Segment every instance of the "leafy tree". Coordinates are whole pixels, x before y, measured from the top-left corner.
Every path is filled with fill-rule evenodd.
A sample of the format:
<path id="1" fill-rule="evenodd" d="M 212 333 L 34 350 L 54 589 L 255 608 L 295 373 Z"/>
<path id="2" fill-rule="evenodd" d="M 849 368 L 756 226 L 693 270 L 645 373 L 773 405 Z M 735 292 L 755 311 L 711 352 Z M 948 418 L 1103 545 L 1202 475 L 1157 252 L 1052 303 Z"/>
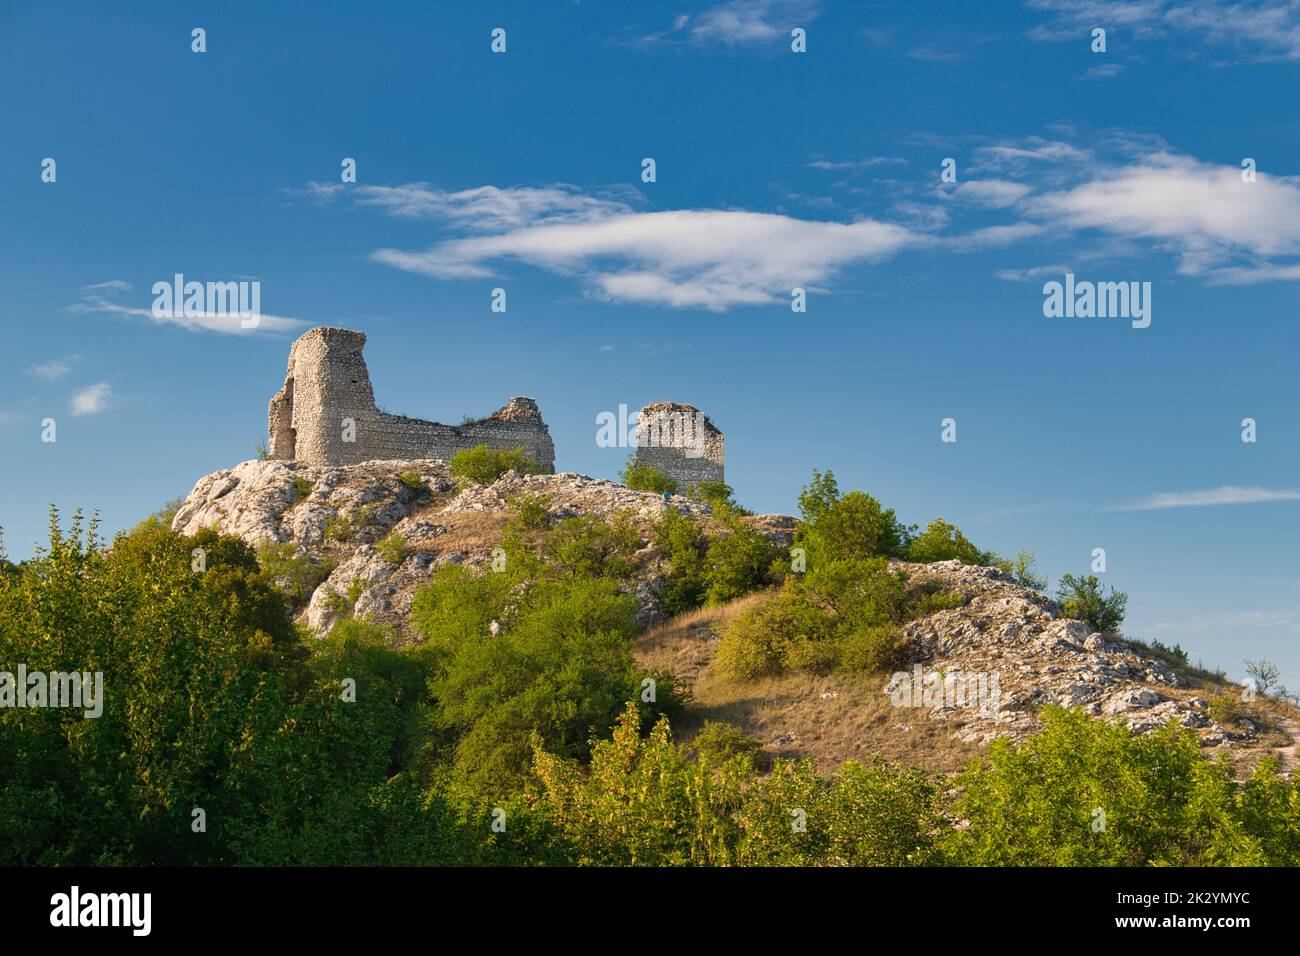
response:
<path id="1" fill-rule="evenodd" d="M 1117 631 L 1124 618 L 1128 595 L 1111 588 L 1109 594 L 1104 594 L 1099 579 L 1094 575 L 1079 577 L 1068 573 L 1062 576 L 1058 588 L 1057 600 L 1063 617 L 1084 621 L 1095 630 L 1108 633 Z"/>
<path id="2" fill-rule="evenodd" d="M 565 756 L 586 757 L 590 741 L 606 732 L 639 685 L 631 653 L 631 638 L 635 631 L 635 606 L 631 599 L 617 594 L 612 584 L 597 580 L 579 580 L 560 587 L 547 587 L 513 623 L 495 636 L 486 631 L 450 647 L 442 671 L 432 680 L 432 688 L 441 705 L 437 717 L 440 726 L 456 732 L 455 765 L 464 775 L 488 788 L 508 787 L 529 768 L 530 734 L 536 734 L 550 750 Z"/>
<path id="3" fill-rule="evenodd" d="M 842 559 L 857 560 L 879 556 L 900 557 L 904 555 L 911 531 L 899 523 L 892 509 L 883 509 L 878 501 L 864 492 L 854 491 L 840 495 L 833 473 L 813 471 L 813 481 L 798 496 L 802 521 L 796 533 L 796 546 L 806 548 L 809 564 Z"/>

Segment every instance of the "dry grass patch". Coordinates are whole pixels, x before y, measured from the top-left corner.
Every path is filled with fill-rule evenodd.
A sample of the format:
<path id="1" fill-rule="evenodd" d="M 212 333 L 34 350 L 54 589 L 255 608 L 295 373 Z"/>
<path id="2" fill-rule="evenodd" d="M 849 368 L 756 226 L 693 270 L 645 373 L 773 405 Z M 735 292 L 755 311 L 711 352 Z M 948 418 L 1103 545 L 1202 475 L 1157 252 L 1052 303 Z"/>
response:
<path id="1" fill-rule="evenodd" d="M 689 686 L 693 697 L 685 714 L 674 723 L 677 740 L 688 743 L 707 721 L 726 721 L 764 744 L 766 752 L 785 758 L 812 757 L 826 774 L 846 760 L 867 761 L 876 756 L 937 772 L 953 772 L 983 752 L 978 745 L 950 739 L 959 724 L 951 721 L 927 721 L 923 710 L 894 708 L 884 691 L 885 676 L 788 674 L 751 682 L 731 681 L 717 673 L 712 663 L 722 625 L 771 596 L 757 592 L 722 606 L 697 609 L 650 629 L 637 640 L 637 662 L 646 669 L 669 669 Z"/>

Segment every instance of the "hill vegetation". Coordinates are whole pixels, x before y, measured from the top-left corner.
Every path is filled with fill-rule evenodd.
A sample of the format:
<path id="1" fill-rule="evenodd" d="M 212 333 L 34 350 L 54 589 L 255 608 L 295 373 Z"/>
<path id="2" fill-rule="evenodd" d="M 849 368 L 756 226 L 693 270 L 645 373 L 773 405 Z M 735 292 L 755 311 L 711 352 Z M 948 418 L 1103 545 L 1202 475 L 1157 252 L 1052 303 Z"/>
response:
<path id="1" fill-rule="evenodd" d="M 979 594 L 915 572 L 929 561 L 971 566 L 977 585 L 1020 588 L 1036 581 L 1027 555 L 1009 561 L 980 550 L 942 518 L 918 532 L 862 491 L 841 492 L 831 473 L 812 475 L 791 540 L 782 541 L 736 506 L 729 489 L 712 489 L 707 516 L 666 508 L 649 520 L 628 511 L 564 514 L 544 495 L 514 494 L 488 564 L 446 562 L 432 568 L 409 608 L 415 643 L 357 609 L 360 586 L 324 636 L 293 614 L 319 582 L 319 569 L 281 545 L 260 548 L 211 527 L 186 535 L 153 518 L 106 544 L 78 513 L 66 529 L 52 512 L 48 547 L 35 558 L 0 572 L 0 662 L 24 662 L 29 671 L 100 671 L 106 688 L 102 717 L 52 707 L 0 711 L 0 864 L 777 865 L 1295 865 L 1300 862 L 1300 790 L 1276 758 L 1260 759 L 1245 778 L 1226 756 L 1206 760 L 1194 730 L 1171 721 L 1142 733 L 1077 709 L 1042 706 L 1036 733 L 995 741 L 956 773 L 865 753 L 828 769 L 811 758 L 785 759 L 734 725 L 692 712 L 697 674 L 647 657 L 638 596 L 653 552 L 662 607 L 683 620 L 728 609 L 710 679 L 733 687 L 793 677 L 872 683 L 877 697 L 890 671 L 925 657 L 932 622 L 963 613 Z M 1125 601 L 1089 579 L 1066 576 L 1059 608 L 1043 595 L 1032 599 L 1101 631 L 1098 644 L 1117 648 Z M 401 565 L 419 553 L 392 526 L 371 533 L 377 559 Z M 500 463 L 476 452 L 463 478 L 488 481 Z M 401 494 L 418 503 L 430 494 L 420 474 L 403 472 Z M 316 491 L 290 485 L 291 508 Z M 689 739 L 674 739 L 677 724 L 694 727 Z"/>

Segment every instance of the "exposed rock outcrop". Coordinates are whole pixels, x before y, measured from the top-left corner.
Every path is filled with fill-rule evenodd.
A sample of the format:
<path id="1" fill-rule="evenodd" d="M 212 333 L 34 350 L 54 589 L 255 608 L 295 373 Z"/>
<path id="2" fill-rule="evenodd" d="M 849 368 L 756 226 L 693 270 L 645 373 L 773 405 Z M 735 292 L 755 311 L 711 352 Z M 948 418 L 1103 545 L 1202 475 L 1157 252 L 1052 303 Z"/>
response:
<path id="1" fill-rule="evenodd" d="M 668 499 L 654 493 L 634 491 L 613 482 L 573 474 L 525 475 L 509 472 L 490 485 L 470 485 L 461 491 L 441 460 L 418 459 L 331 466 L 275 461 L 248 461 L 200 478 L 173 519 L 172 528 L 188 535 L 212 525 L 255 546 L 290 545 L 296 555 L 327 571 L 302 612 L 302 621 L 324 632 L 341 614 L 337 595 L 355 595 L 354 612 L 390 624 L 411 641 L 417 639 L 408 622 L 414 592 L 445 562 L 487 566 L 512 513 L 510 499 L 523 495 L 544 496 L 549 513 L 557 518 L 588 514 L 607 517 L 621 511 L 633 514 L 647 535 L 650 522 L 668 507 L 698 519 L 709 516 L 709 507 L 679 495 Z M 657 584 L 664 568 L 644 539 L 635 590 L 643 623 L 660 617 Z M 405 547 L 400 561 L 391 561 L 394 549 L 375 547 L 393 531 L 400 535 Z"/>

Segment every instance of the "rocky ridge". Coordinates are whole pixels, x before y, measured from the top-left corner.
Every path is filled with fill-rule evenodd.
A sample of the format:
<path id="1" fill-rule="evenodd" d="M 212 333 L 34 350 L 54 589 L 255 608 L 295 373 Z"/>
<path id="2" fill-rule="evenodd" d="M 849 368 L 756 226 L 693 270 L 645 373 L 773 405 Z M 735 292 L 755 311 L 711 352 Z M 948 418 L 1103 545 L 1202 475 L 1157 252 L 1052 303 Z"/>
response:
<path id="1" fill-rule="evenodd" d="M 1141 734 L 1173 721 L 1196 730 L 1204 747 L 1251 740 L 1252 734 L 1235 732 L 1216 723 L 1207 713 L 1208 700 L 1188 688 L 1189 680 L 1158 657 L 1146 655 L 1094 631 L 1081 621 L 1061 618 L 1055 603 L 996 569 L 947 561 L 930 564 L 893 563 L 917 585 L 930 579 L 947 590 L 961 592 L 967 601 L 961 608 L 941 611 L 905 625 L 904 633 L 918 649 L 925 670 L 968 675 L 998 675 L 998 698 L 993 708 L 939 706 L 928 711 L 928 719 L 953 721 L 957 738 L 985 742 L 997 736 L 1021 737 L 1038 730 L 1037 710 L 1048 704 L 1081 708 L 1093 715 L 1122 722 Z"/>
<path id="2" fill-rule="evenodd" d="M 420 640 L 408 622 L 413 595 L 443 563 L 488 566 L 518 496 L 543 496 L 553 518 L 630 512 L 643 533 L 632 587 L 644 625 L 662 618 L 658 588 L 667 566 L 649 540 L 650 523 L 668 507 L 701 521 L 711 517 L 708 506 L 678 495 L 668 498 L 577 474 L 521 475 L 510 471 L 492 484 L 459 487 L 442 460 L 419 459 L 332 466 L 251 460 L 200 478 L 174 517 L 172 528 L 187 535 L 214 525 L 256 547 L 275 544 L 318 567 L 321 577 L 300 611 L 299 620 L 324 634 L 346 612 L 337 596 L 348 594 L 352 612 L 390 625 L 408 642 Z M 956 739 L 984 743 L 998 736 L 1022 737 L 1038 729 L 1038 710 L 1047 703 L 1080 708 L 1143 733 L 1171 721 L 1195 729 L 1205 747 L 1249 743 L 1252 736 L 1219 725 L 1208 716 L 1206 699 L 1189 688 L 1185 677 L 1159 659 L 1094 632 L 1081 622 L 1060 618 L 1055 603 L 997 570 L 950 561 L 931 564 L 892 563 L 918 585 L 928 582 L 966 598 L 962 607 L 937 612 L 904 626 L 920 665 L 928 672 L 998 675 L 998 695 L 994 708 L 939 706 L 926 709 L 926 719 L 950 722 Z M 789 545 L 796 522 L 788 516 L 767 515 L 747 519 L 777 542 Z M 405 540 L 399 561 L 379 543 L 394 531 Z"/>

